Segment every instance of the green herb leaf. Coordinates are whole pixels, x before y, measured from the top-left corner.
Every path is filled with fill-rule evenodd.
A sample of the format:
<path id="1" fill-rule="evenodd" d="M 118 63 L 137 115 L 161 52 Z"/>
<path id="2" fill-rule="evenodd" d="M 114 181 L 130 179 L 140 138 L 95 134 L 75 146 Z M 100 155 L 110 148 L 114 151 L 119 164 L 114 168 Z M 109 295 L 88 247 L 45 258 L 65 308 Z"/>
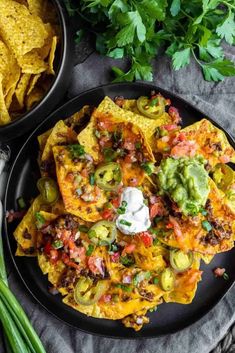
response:
<path id="1" fill-rule="evenodd" d="M 61 240 L 54 240 L 56 241 L 52 242 L 52 247 L 55 249 L 59 249 L 63 247 L 63 241 Z"/>
<path id="2" fill-rule="evenodd" d="M 187 48 L 180 51 L 178 51 L 174 53 L 172 58 L 173 60 L 173 67 L 175 70 L 179 70 L 180 68 L 184 67 L 189 64 L 190 60 L 190 48 Z"/>
<path id="3" fill-rule="evenodd" d="M 119 261 L 120 261 L 121 264 L 127 267 L 128 267 L 134 264 L 135 262 L 134 257 L 130 255 L 124 255 L 126 256 L 121 256 Z"/>
<path id="4" fill-rule="evenodd" d="M 132 223 L 127 221 L 123 219 L 121 221 L 120 219 L 120 224 L 124 225 L 129 227 L 130 225 L 131 227 Z"/>
<path id="5" fill-rule="evenodd" d="M 89 175 L 89 179 L 90 185 L 93 185 L 91 186 L 95 185 L 95 180 L 94 173 L 93 173 Z"/>
<path id="6" fill-rule="evenodd" d="M 172 16 L 174 16 L 178 15 L 179 12 L 181 7 L 181 0 L 173 0 L 171 4 L 170 11 Z"/>
<path id="7" fill-rule="evenodd" d="M 89 243 L 88 248 L 86 252 L 86 256 L 89 256 L 93 253 L 94 249 L 94 245 L 90 244 Z"/>
<path id="8" fill-rule="evenodd" d="M 204 230 L 206 230 L 208 232 L 212 230 L 212 226 L 211 225 L 208 221 L 204 220 L 201 222 L 201 223 Z"/>
<path id="9" fill-rule="evenodd" d="M 42 227 L 45 223 L 46 222 L 43 216 L 38 212 L 36 212 L 35 215 L 36 221 L 36 225 L 38 229 L 42 228 Z"/>
<path id="10" fill-rule="evenodd" d="M 124 48 L 115 48 L 115 49 L 109 52 L 108 56 L 115 59 L 119 59 L 123 58 L 124 54 Z"/>
<path id="11" fill-rule="evenodd" d="M 116 287 L 122 289 L 122 290 L 127 292 L 131 292 L 133 288 L 130 286 L 123 284 L 116 284 Z"/>
<path id="12" fill-rule="evenodd" d="M 230 10 L 227 17 L 225 19 L 216 29 L 216 33 L 223 39 L 224 38 L 228 43 L 232 45 L 235 35 L 235 28 L 234 13 Z"/>
<path id="13" fill-rule="evenodd" d="M 227 273 L 225 272 L 224 271 L 223 277 L 226 281 L 229 280 L 229 277 Z"/>
<path id="14" fill-rule="evenodd" d="M 89 228 L 85 225 L 80 225 L 78 228 L 80 232 L 87 233 L 89 230 Z"/>
<path id="15" fill-rule="evenodd" d="M 79 144 L 75 144 L 71 145 L 68 145 L 67 148 L 69 150 L 71 158 L 74 159 L 76 159 L 84 155 L 85 153 L 84 146 L 83 146 Z"/>

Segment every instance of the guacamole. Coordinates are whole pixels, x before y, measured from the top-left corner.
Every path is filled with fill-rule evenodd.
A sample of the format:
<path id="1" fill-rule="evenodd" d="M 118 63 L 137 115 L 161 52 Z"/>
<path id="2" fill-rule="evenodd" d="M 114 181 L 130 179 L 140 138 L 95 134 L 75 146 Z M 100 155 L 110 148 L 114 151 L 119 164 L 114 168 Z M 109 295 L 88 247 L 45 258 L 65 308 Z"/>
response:
<path id="1" fill-rule="evenodd" d="M 166 194 L 177 204 L 184 215 L 196 215 L 205 204 L 209 193 L 208 174 L 204 167 L 205 160 L 200 157 L 195 157 L 191 158 L 187 157 L 176 159 L 170 157 L 163 160 L 160 165 L 160 170 L 158 174 L 158 181 L 161 194 Z"/>

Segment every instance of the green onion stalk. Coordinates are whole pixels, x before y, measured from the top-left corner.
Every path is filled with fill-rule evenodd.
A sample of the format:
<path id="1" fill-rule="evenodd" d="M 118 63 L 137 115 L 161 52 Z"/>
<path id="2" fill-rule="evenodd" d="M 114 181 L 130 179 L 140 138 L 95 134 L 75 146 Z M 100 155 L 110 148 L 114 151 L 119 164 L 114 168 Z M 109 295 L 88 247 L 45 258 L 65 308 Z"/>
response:
<path id="1" fill-rule="evenodd" d="M 25 313 L 23 309 L 9 288 L 8 283 L 6 269 L 4 259 L 3 245 L 1 227 L 3 219 L 3 212 L 2 203 L 0 200 L 0 314 L 0 321 L 3 327 L 6 350 L 7 353 L 46 353 L 46 352 L 37 334 L 33 328 Z"/>

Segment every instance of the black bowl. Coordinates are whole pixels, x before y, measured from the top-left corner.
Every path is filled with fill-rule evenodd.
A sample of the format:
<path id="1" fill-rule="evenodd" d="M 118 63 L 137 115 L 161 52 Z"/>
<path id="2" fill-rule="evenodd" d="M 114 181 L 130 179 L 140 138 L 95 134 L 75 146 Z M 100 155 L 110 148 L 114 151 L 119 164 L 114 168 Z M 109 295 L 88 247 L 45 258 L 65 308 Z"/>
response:
<path id="1" fill-rule="evenodd" d="M 63 99 L 68 87 L 73 66 L 73 40 L 69 25 L 68 15 L 60 0 L 51 0 L 57 10 L 57 14 L 60 28 L 60 45 L 57 52 L 58 57 L 56 74 L 50 88 L 40 102 L 28 112 L 17 119 L 6 125 L 0 126 L 0 141 L 9 141 L 24 134 L 38 125 L 57 105 Z"/>

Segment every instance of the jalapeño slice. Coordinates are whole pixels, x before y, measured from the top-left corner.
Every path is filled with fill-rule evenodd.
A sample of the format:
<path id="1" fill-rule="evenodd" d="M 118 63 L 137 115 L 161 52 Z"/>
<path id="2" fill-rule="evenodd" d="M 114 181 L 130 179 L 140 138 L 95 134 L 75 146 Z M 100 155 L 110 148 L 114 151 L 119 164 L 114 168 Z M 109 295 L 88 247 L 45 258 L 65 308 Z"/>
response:
<path id="1" fill-rule="evenodd" d="M 161 273 L 160 278 L 160 284 L 163 290 L 165 291 L 169 291 L 173 289 L 175 280 L 175 276 L 173 270 L 168 267 Z"/>
<path id="2" fill-rule="evenodd" d="M 74 297 L 75 301 L 79 304 L 86 305 L 90 305 L 96 303 L 106 291 L 108 287 L 107 281 L 105 281 L 101 280 L 96 283 L 94 283 L 92 279 L 88 277 L 80 277 L 80 278 L 77 283 L 74 292 Z"/>
<path id="3" fill-rule="evenodd" d="M 151 119 L 156 119 L 160 117 L 165 111 L 164 98 L 160 96 L 158 96 L 154 98 L 149 99 L 149 98 L 145 96 L 142 96 L 138 98 L 137 103 L 137 107 L 141 114 Z"/>
<path id="4" fill-rule="evenodd" d="M 170 252 L 170 263 L 172 268 L 179 272 L 182 272 L 190 268 L 192 264 L 193 260 L 193 253 L 189 251 L 190 252 L 186 253 L 178 249 L 172 249 Z"/>
<path id="5" fill-rule="evenodd" d="M 95 183 L 102 189 L 106 191 L 115 191 L 118 187 L 120 184 L 122 179 L 122 175 L 120 167 L 118 163 L 113 162 L 109 162 L 99 167 L 98 168 L 95 172 L 94 176 L 95 180 Z"/>
<path id="6" fill-rule="evenodd" d="M 93 226 L 92 226 L 88 232 L 88 235 L 90 239 L 94 244 L 99 245 L 108 245 L 110 244 L 116 239 L 117 233 L 116 227 L 114 222 L 104 220 L 98 222 Z"/>
<path id="7" fill-rule="evenodd" d="M 40 178 L 37 183 L 37 187 L 40 193 L 43 200 L 46 204 L 52 204 L 56 202 L 58 200 L 59 196 L 59 190 L 56 182 L 51 178 L 47 177 L 42 177 L 44 178 Z"/>
<path id="8" fill-rule="evenodd" d="M 212 177 L 218 188 L 225 192 L 229 189 L 229 188 L 235 181 L 235 174 L 234 172 L 229 166 L 225 164 L 220 163 L 215 166 Z"/>

